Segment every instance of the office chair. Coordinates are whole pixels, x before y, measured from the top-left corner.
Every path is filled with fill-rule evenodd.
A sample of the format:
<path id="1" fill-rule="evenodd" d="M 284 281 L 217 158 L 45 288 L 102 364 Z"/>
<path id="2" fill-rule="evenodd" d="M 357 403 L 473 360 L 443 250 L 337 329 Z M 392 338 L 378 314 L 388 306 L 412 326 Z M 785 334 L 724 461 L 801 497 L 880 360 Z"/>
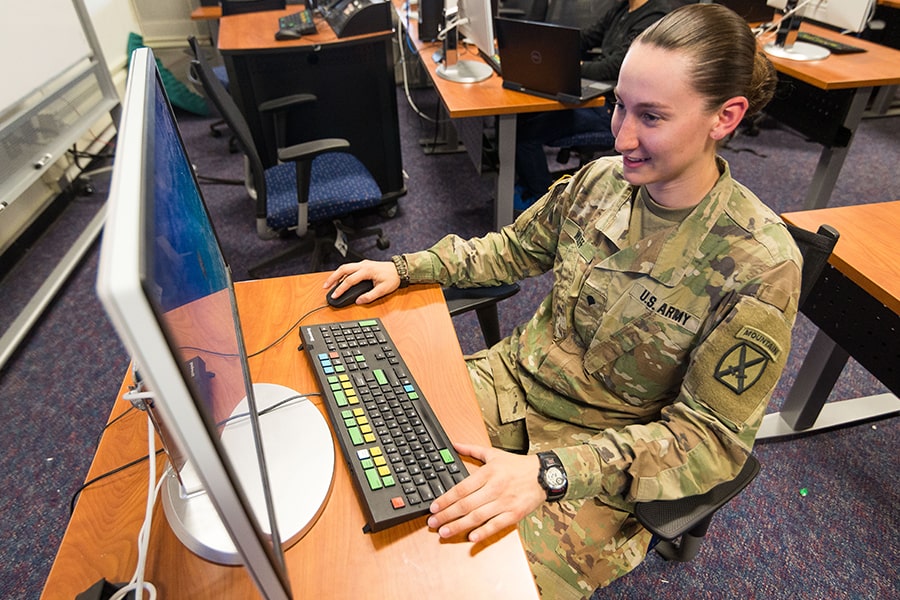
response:
<path id="1" fill-rule="evenodd" d="M 675 500 L 662 500 L 635 504 L 635 515 L 642 525 L 650 531 L 659 542 L 655 547 L 656 551 L 667 560 L 687 562 L 695 557 L 715 513 L 748 485 L 756 476 L 761 468 L 758 461 L 751 453 L 738 475 L 733 480 L 720 484 L 705 494 L 687 497 Z M 822 225 L 816 233 L 788 224 L 787 226 L 803 257 L 799 309 L 802 313 L 806 301 L 819 278 L 839 238 L 839 234 L 832 226 Z"/>
<path id="2" fill-rule="evenodd" d="M 521 289 L 517 283 L 487 287 L 465 288 L 450 287 L 444 288 L 443 292 L 451 318 L 474 309 L 476 314 L 486 346 L 490 348 L 501 340 L 499 320 L 498 303 L 502 300 L 516 294 Z"/>
<path id="3" fill-rule="evenodd" d="M 272 10 L 284 10 L 286 7 L 286 0 L 221 0 L 222 16 Z"/>
<path id="4" fill-rule="evenodd" d="M 326 225 L 332 235 L 336 231 L 348 240 L 375 235 L 378 249 L 389 248 L 389 241 L 380 229 L 374 228 L 356 231 L 342 224 L 338 219 L 356 212 L 378 207 L 382 201 L 382 192 L 372 176 L 359 160 L 347 152 L 349 141 L 333 138 L 317 140 L 286 147 L 284 143 L 284 131 L 278 128 L 286 122 L 288 111 L 315 100 L 315 95 L 301 94 L 266 101 L 259 106 L 261 114 L 271 114 L 276 130 L 279 164 L 264 170 L 248 126 L 236 104 L 215 76 L 196 39 L 192 35 L 188 40 L 194 55 L 192 66 L 206 93 L 230 127 L 245 155 L 255 193 L 257 234 L 263 239 L 271 239 L 292 230 L 301 240 L 298 245 L 250 269 L 251 276 L 271 265 L 310 249 L 312 253 L 312 270 L 318 270 L 323 253 L 334 243 L 334 237 L 319 237 L 309 227 Z M 362 259 L 359 253 L 347 247 L 347 253 Z"/>

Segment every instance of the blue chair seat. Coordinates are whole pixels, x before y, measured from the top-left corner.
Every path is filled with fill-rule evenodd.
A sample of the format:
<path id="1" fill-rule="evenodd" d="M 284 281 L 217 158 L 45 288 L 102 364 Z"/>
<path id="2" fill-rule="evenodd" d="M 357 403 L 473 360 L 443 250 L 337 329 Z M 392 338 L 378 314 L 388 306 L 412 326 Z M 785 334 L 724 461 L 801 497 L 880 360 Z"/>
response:
<path id="1" fill-rule="evenodd" d="M 308 217 L 310 222 L 329 221 L 353 212 L 378 206 L 382 200 L 382 193 L 362 163 L 351 154 L 342 152 L 331 152 L 317 156 L 312 163 L 312 174 L 309 195 Z M 286 162 L 266 170 L 265 175 L 267 191 L 267 224 L 277 230 L 297 226 L 297 189 L 295 164 Z"/>

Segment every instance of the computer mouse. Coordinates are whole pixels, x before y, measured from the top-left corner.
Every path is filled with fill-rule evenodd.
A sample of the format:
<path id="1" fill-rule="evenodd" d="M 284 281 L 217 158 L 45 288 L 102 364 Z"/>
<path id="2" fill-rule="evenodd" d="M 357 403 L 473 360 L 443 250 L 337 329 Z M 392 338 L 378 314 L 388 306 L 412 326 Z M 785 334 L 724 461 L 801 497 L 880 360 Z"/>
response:
<path id="1" fill-rule="evenodd" d="M 300 32 L 293 29 L 279 29 L 275 35 L 275 39 L 279 41 L 295 40 L 299 39 L 303 36 Z"/>
<path id="2" fill-rule="evenodd" d="M 374 285 L 372 281 L 367 278 L 353 285 L 345 291 L 336 299 L 332 295 L 340 282 L 336 285 L 327 293 L 326 298 L 329 305 L 336 308 L 342 308 L 354 304 L 359 296 L 373 289 Z"/>

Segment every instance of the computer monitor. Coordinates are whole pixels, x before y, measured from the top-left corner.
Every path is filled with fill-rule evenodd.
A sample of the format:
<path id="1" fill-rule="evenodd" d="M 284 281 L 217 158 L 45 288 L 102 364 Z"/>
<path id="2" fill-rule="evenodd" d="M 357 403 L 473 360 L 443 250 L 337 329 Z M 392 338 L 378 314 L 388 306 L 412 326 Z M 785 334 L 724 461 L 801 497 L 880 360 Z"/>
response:
<path id="1" fill-rule="evenodd" d="M 142 47 L 132 54 L 117 146 L 98 270 L 97 292 L 119 336 L 132 355 L 136 377 L 151 398 L 146 406 L 164 445 L 169 463 L 162 495 L 167 521 L 185 546 L 207 560 L 227 564 L 244 564 L 265 599 L 292 597 L 282 549 L 300 538 L 314 524 L 330 492 L 334 468 L 333 441 L 326 421 L 312 403 L 287 387 L 251 382 L 230 270 L 224 259 L 197 181 L 184 147 L 151 50 Z"/>
<path id="2" fill-rule="evenodd" d="M 843 31 L 854 32 L 862 32 L 873 14 L 876 0 L 767 0 L 768 5 L 784 11 L 785 15 L 780 22 L 776 35 L 776 41 L 765 46 L 766 51 L 775 56 L 796 60 L 818 60 L 826 58 L 830 53 L 826 48 L 801 41 L 796 41 L 797 35 L 802 19 L 812 20 Z"/>
<path id="3" fill-rule="evenodd" d="M 484 58 L 491 59 L 495 53 L 493 22 L 493 12 L 491 0 L 445 0 L 444 7 L 446 37 L 444 47 L 444 61 L 436 71 L 441 78 L 463 83 L 473 83 L 489 78 L 494 68 L 483 62 L 457 59 L 457 41 L 458 35 L 470 39 Z"/>

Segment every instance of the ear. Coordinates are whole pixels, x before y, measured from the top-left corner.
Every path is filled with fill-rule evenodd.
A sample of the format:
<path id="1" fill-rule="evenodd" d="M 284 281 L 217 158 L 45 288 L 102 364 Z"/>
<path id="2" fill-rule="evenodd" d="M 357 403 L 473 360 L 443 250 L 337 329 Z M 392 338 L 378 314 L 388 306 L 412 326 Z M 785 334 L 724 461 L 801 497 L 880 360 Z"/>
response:
<path id="1" fill-rule="evenodd" d="M 737 96 L 726 101 L 719 109 L 716 115 L 716 121 L 709 135 L 715 140 L 721 140 L 727 137 L 737 128 L 747 111 L 749 103 L 746 97 L 742 96 Z"/>

